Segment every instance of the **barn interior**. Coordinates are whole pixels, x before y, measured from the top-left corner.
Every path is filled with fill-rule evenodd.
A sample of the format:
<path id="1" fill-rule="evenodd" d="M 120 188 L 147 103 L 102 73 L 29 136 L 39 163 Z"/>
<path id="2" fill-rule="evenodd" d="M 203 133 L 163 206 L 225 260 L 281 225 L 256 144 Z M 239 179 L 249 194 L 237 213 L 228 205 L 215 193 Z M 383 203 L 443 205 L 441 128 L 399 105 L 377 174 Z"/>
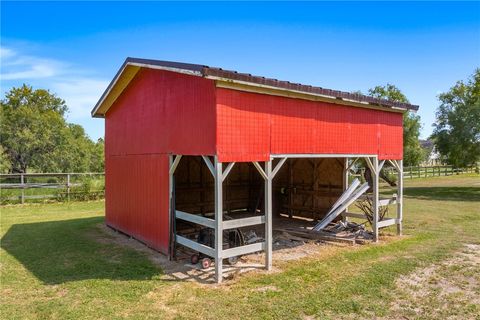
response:
<path id="1" fill-rule="evenodd" d="M 272 209 L 273 233 L 288 226 L 311 226 L 323 217 L 343 192 L 343 175 L 345 163 L 345 158 L 288 158 L 275 176 L 272 183 Z M 214 178 L 201 156 L 183 156 L 175 171 L 172 196 L 175 211 L 180 211 L 214 219 L 215 205 Z M 265 203 L 264 199 L 265 191 L 264 179 L 253 163 L 249 162 L 237 162 L 231 169 L 223 183 L 223 221 L 264 215 Z M 205 226 L 176 218 L 173 226 L 175 234 L 197 241 L 201 236 L 205 237 Z M 243 235 L 254 235 L 258 238 L 263 238 L 265 234 L 265 224 L 239 228 Z M 272 164 L 274 168 L 280 160 L 274 160 Z M 243 244 L 235 243 L 230 243 L 230 247 Z M 260 161 L 259 165 L 264 166 Z M 228 235 L 223 237 L 228 239 Z"/>

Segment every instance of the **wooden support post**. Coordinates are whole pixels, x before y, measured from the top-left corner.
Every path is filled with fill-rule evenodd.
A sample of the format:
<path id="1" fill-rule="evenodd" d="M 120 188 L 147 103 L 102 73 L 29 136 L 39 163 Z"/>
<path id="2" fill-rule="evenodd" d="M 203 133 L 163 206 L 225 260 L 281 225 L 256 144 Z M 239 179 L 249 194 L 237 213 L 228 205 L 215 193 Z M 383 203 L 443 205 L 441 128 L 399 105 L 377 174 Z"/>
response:
<path id="1" fill-rule="evenodd" d="M 214 180 L 215 186 L 214 190 L 215 194 L 215 275 L 217 283 L 221 283 L 223 279 L 223 237 L 223 194 L 222 185 L 223 179 L 222 175 L 223 171 L 222 167 L 222 163 L 218 161 L 218 157 L 216 155 L 214 158 Z"/>
<path id="2" fill-rule="evenodd" d="M 291 159 L 289 160 L 288 169 L 289 173 L 288 171 L 289 176 L 288 177 L 289 181 L 288 186 L 288 203 L 289 205 L 288 210 L 288 214 L 289 218 L 292 218 L 293 216 L 293 208 L 292 210 L 293 204 L 293 168 L 294 162 L 297 160 L 293 159 Z"/>
<path id="3" fill-rule="evenodd" d="M 372 202 L 373 218 L 372 225 L 374 240 L 376 242 L 378 242 L 378 236 L 379 230 L 378 226 L 379 204 L 379 174 L 378 157 L 375 157 L 371 158 L 372 167 L 373 167 L 372 173 L 373 187 L 373 197 Z"/>
<path id="4" fill-rule="evenodd" d="M 25 186 L 24 175 L 22 172 L 20 178 L 21 186 L 22 190 L 21 191 L 21 204 L 24 204 L 25 200 Z"/>
<path id="5" fill-rule="evenodd" d="M 272 221 L 272 178 L 273 180 L 272 171 L 272 161 L 265 161 L 265 172 L 266 176 L 265 183 L 265 236 L 265 266 L 267 270 L 271 270 L 272 266 L 272 244 L 273 240 Z"/>
<path id="6" fill-rule="evenodd" d="M 349 159 L 347 156 L 344 161 L 343 176 L 343 191 L 345 191 L 348 189 L 349 183 Z M 347 215 L 343 215 L 341 219 L 345 222 L 349 220 L 348 219 Z M 345 210 L 345 212 L 348 212 L 348 206 Z"/>
<path id="7" fill-rule="evenodd" d="M 67 187 L 67 201 L 70 201 L 70 174 L 67 174 L 66 189 Z"/>
<path id="8" fill-rule="evenodd" d="M 398 160 L 397 163 L 399 168 L 398 172 L 397 191 L 397 235 L 402 235 L 403 217 L 403 160 Z"/>
<path id="9" fill-rule="evenodd" d="M 169 232 L 170 236 L 169 247 L 169 260 L 172 260 L 176 254 L 174 253 L 175 249 L 176 233 L 174 229 L 175 212 L 173 206 L 172 200 L 173 194 L 173 175 L 172 166 L 174 161 L 174 157 L 173 155 L 169 155 Z"/>

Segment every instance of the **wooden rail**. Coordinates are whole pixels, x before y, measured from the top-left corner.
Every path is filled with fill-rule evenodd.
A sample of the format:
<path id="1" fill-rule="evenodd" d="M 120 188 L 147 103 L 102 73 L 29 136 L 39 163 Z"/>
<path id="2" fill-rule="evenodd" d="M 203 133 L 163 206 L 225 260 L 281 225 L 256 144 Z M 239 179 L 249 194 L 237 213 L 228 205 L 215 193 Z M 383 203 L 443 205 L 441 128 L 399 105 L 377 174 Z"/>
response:
<path id="1" fill-rule="evenodd" d="M 72 192 L 70 188 L 82 185 L 82 182 L 72 182 L 75 178 L 82 177 L 104 177 L 104 173 L 89 172 L 87 173 L 26 173 L 4 174 L 0 174 L 0 190 L 21 190 L 20 196 L 13 196 L 8 198 L 8 200 L 15 200 L 19 199 L 23 205 L 27 199 L 43 199 L 56 197 L 58 195 L 52 194 L 47 194 L 26 195 L 24 190 L 33 189 L 63 189 L 67 200 L 70 200 L 70 196 L 79 193 L 77 192 Z M 36 181 L 31 181 L 36 178 L 53 178 L 60 179 L 60 182 Z M 98 193 L 100 191 L 94 191 Z"/>
<path id="2" fill-rule="evenodd" d="M 478 167 L 474 166 L 463 168 L 456 168 L 447 164 L 442 166 L 414 166 L 404 167 L 403 176 L 410 179 L 419 178 L 433 177 L 438 176 L 445 176 L 456 175 L 466 173 L 474 173 L 478 171 Z M 394 172 L 392 168 L 383 168 L 387 173 Z"/>

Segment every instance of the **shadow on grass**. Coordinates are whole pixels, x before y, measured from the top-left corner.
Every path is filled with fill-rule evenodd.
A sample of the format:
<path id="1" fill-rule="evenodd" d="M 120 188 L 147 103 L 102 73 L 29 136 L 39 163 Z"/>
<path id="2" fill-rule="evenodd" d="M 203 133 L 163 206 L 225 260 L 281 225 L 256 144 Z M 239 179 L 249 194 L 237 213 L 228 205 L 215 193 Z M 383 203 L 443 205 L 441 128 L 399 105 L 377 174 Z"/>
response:
<path id="1" fill-rule="evenodd" d="M 157 267 L 142 254 L 132 249 L 109 244 L 101 243 L 95 240 L 95 236 L 104 237 L 95 225 L 103 222 L 103 217 L 88 218 L 12 225 L 1 240 L 1 247 L 15 258 L 40 280 L 47 284 L 58 284 L 66 282 L 90 279 L 139 280 L 150 279 L 154 276 L 161 274 L 161 270 Z"/>
<path id="2" fill-rule="evenodd" d="M 404 195 L 411 198 L 415 198 L 424 200 L 457 201 L 480 201 L 480 187 L 408 187 L 404 189 Z"/>

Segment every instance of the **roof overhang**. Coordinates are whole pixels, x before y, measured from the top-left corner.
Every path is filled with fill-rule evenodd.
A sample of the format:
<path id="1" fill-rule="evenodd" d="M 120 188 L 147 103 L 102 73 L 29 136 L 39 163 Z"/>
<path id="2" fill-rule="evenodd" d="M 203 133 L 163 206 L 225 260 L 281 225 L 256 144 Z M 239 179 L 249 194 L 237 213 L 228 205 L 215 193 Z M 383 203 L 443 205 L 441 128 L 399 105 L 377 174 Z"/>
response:
<path id="1" fill-rule="evenodd" d="M 336 104 L 403 113 L 409 110 L 418 111 L 418 106 L 404 103 L 395 102 L 363 95 L 298 84 L 245 74 L 201 65 L 155 60 L 132 58 L 127 58 L 91 112 L 93 117 L 103 118 L 109 109 L 137 74 L 142 68 L 163 70 L 168 71 L 202 77 L 214 80 L 217 87 L 256 93 L 280 96 L 315 101 L 322 101 Z"/>

